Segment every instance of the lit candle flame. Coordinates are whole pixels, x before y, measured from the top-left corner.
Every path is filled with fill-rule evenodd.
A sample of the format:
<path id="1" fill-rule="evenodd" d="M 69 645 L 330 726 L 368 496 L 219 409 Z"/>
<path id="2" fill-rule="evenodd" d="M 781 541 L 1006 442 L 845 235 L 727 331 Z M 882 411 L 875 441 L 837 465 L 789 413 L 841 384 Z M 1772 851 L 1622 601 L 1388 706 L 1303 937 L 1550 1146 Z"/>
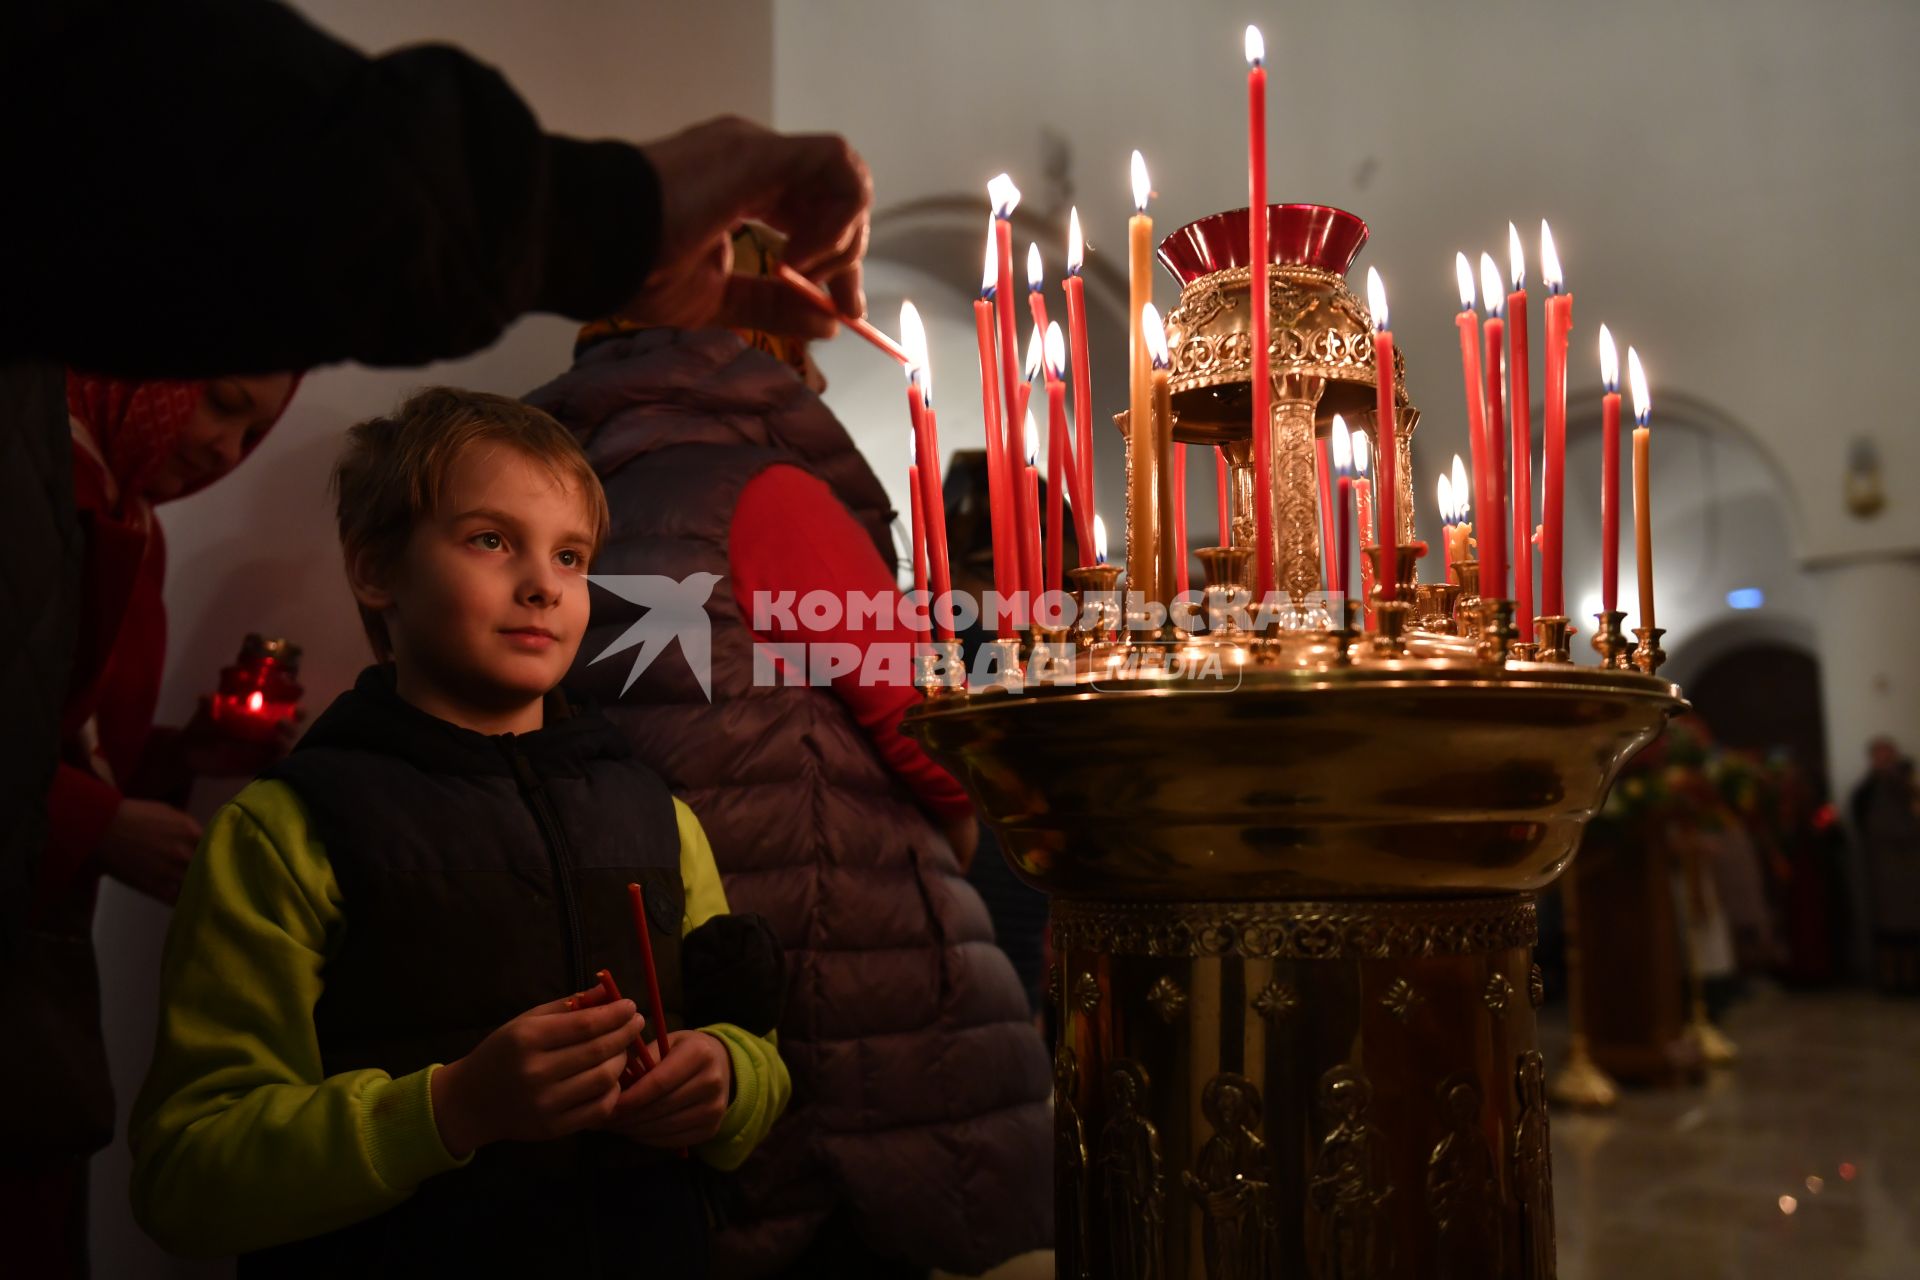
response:
<path id="1" fill-rule="evenodd" d="M 1363 478 L 1370 473 L 1371 444 L 1368 436 L 1362 431 L 1354 431 L 1350 434 L 1354 468 L 1357 476 Z"/>
<path id="2" fill-rule="evenodd" d="M 1511 291 L 1517 293 L 1523 291 L 1525 284 L 1525 262 L 1523 246 L 1516 226 L 1510 221 L 1509 226 L 1509 252 Z"/>
<path id="3" fill-rule="evenodd" d="M 1550 293 L 1557 295 L 1563 292 L 1564 286 L 1561 266 L 1550 228 L 1547 222 L 1543 219 L 1541 225 L 1541 271 L 1543 280 Z"/>
<path id="4" fill-rule="evenodd" d="M 1388 302 L 1384 285 L 1376 269 L 1370 265 L 1368 269 L 1367 284 L 1367 291 L 1369 306 L 1376 332 L 1385 331 L 1389 328 Z"/>
<path id="5" fill-rule="evenodd" d="M 1023 424 L 1023 445 L 1026 465 L 1030 467 L 1037 465 L 1038 451 L 1038 427 L 1033 413 L 1029 410 L 1025 416 Z"/>
<path id="6" fill-rule="evenodd" d="M 1353 457 L 1351 435 L 1342 415 L 1334 414 L 1330 434 L 1332 462 L 1337 474 L 1344 475 L 1350 472 L 1353 466 Z"/>
<path id="7" fill-rule="evenodd" d="M 1608 327 L 1604 323 L 1599 326 L 1599 359 L 1604 391 L 1609 394 L 1617 393 L 1619 389 L 1619 363 L 1616 345 Z"/>
<path id="8" fill-rule="evenodd" d="M 982 298 L 991 298 L 995 294 L 998 276 L 996 239 L 993 225 L 990 218 L 986 237 L 983 274 L 981 293 Z"/>
<path id="9" fill-rule="evenodd" d="M 1057 381 L 1063 378 L 1066 366 L 1066 345 L 1063 333 L 1058 323 L 1050 321 L 1045 337 L 1044 347 L 1046 364 L 1052 378 Z"/>
<path id="10" fill-rule="evenodd" d="M 1461 302 L 1461 310 L 1469 312 L 1475 309 L 1476 289 L 1471 266 L 1464 252 L 1456 252 L 1456 276 Z"/>
<path id="11" fill-rule="evenodd" d="M 1138 213 L 1144 214 L 1151 194 L 1151 187 L 1144 158 L 1138 150 L 1133 150 L 1131 158 L 1131 179 L 1135 208 Z"/>
<path id="12" fill-rule="evenodd" d="M 1105 565 L 1108 555 L 1108 549 L 1106 528 L 1102 517 L 1096 513 L 1092 519 L 1096 563 Z"/>
<path id="13" fill-rule="evenodd" d="M 1030 340 L 1027 346 L 1023 371 L 1025 379 L 1030 382 L 1039 375 L 1043 366 L 1044 335 L 1036 326 L 1030 332 Z"/>
<path id="14" fill-rule="evenodd" d="M 256 690 L 249 694 L 246 704 L 248 712 L 258 713 L 264 705 L 264 697 L 262 691 Z"/>
<path id="15" fill-rule="evenodd" d="M 1067 270 L 1070 275 L 1080 275 L 1083 266 L 1084 246 L 1080 222 L 1076 207 L 1070 207 L 1067 258 Z"/>
<path id="16" fill-rule="evenodd" d="M 1163 322 L 1154 304 L 1148 303 L 1142 309 L 1143 337 L 1153 365 L 1157 369 L 1170 368 L 1170 357 Z"/>
<path id="17" fill-rule="evenodd" d="M 1636 426 L 1647 427 L 1650 413 L 1650 399 L 1646 379 L 1636 350 L 1630 345 L 1628 349 L 1628 375 Z"/>
<path id="18" fill-rule="evenodd" d="M 924 394 L 930 394 L 930 368 L 928 358 L 928 343 L 924 326 L 917 309 L 911 301 L 903 301 L 900 321 L 901 345 L 908 355 L 907 375 L 910 382 L 918 382 Z"/>
<path id="19" fill-rule="evenodd" d="M 1450 479 L 1444 472 L 1438 476 L 1437 491 L 1437 504 L 1444 525 L 1455 523 Z"/>
<path id="20" fill-rule="evenodd" d="M 1496 265 L 1490 254 L 1483 252 L 1480 259 L 1481 287 L 1481 305 L 1490 317 L 1499 318 L 1504 314 L 1505 299 L 1500 275 Z"/>
<path id="21" fill-rule="evenodd" d="M 988 182 L 988 193 L 995 217 L 1002 220 L 1009 219 L 1020 201 L 1021 193 L 1008 174 L 1002 172 Z"/>
<path id="22" fill-rule="evenodd" d="M 1044 284 L 1044 270 L 1041 255 L 1037 243 L 1030 242 L 1029 252 L 1027 256 L 1027 278 L 1031 291 L 1040 291 Z"/>
<path id="23" fill-rule="evenodd" d="M 1452 460 L 1451 472 L 1452 476 L 1451 486 L 1454 497 L 1455 522 L 1460 523 L 1465 522 L 1471 510 L 1471 494 L 1466 467 L 1460 455 L 1455 453 Z"/>
<path id="24" fill-rule="evenodd" d="M 1260 67 L 1263 63 L 1265 54 L 1264 41 L 1261 33 L 1256 26 L 1250 25 L 1246 28 L 1244 44 L 1245 56 L 1250 67 Z"/>

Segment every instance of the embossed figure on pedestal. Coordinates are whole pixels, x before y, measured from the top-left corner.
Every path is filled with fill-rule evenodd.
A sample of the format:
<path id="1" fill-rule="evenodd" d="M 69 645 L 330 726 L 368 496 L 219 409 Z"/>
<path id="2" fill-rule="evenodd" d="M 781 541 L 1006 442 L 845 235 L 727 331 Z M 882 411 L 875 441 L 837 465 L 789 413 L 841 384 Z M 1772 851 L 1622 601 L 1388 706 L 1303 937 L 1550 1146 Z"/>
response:
<path id="1" fill-rule="evenodd" d="M 1429 1210 L 1436 1228 L 1438 1280 L 1478 1280 L 1497 1271 L 1499 1195 L 1493 1154 L 1479 1125 L 1483 1101 L 1479 1089 L 1470 1079 L 1456 1077 L 1442 1083 L 1438 1092 L 1448 1131 L 1434 1147 L 1429 1158 L 1426 1185 Z"/>
<path id="2" fill-rule="evenodd" d="M 1165 1190 L 1158 1131 L 1142 1110 L 1150 1089 L 1145 1071 L 1134 1062 L 1123 1060 L 1113 1063 L 1107 1079 L 1106 1103 L 1108 1114 L 1099 1145 L 1099 1163 L 1108 1231 L 1109 1267 L 1106 1274 L 1114 1280 L 1161 1280 L 1163 1258 Z"/>
<path id="3" fill-rule="evenodd" d="M 1077 1057 L 1071 1048 L 1062 1043 L 1055 1058 L 1055 1097 L 1056 1277 L 1060 1280 L 1088 1280 L 1091 1275 L 1091 1252 L 1088 1241 L 1088 1153 L 1084 1122 L 1074 1101 L 1078 1075 Z"/>
<path id="4" fill-rule="evenodd" d="M 1546 1099 L 1544 1058 L 1536 1049 L 1521 1054 L 1516 1069 L 1516 1093 L 1522 1111 L 1514 1129 L 1511 1154 L 1514 1185 L 1520 1214 L 1521 1277 L 1525 1280 L 1552 1280 L 1556 1273 L 1549 1124 Z"/>
<path id="5" fill-rule="evenodd" d="M 1209 1280 L 1263 1280 L 1268 1274 L 1273 1221 L 1266 1145 L 1255 1132 L 1261 1121 L 1261 1099 L 1255 1084 L 1236 1073 L 1219 1073 L 1208 1083 L 1202 1097 L 1202 1110 L 1215 1133 L 1200 1149 L 1194 1171 L 1182 1174 L 1187 1188 L 1200 1205 L 1204 1216 L 1203 1244 Z"/>
<path id="6" fill-rule="evenodd" d="M 1310 1257 L 1315 1280 L 1371 1280 L 1387 1271 L 1392 1255 L 1383 1207 L 1394 1192 L 1388 1178 L 1390 1153 L 1385 1137 L 1366 1120 L 1372 1091 L 1364 1075 L 1350 1065 L 1332 1068 L 1320 1078 L 1318 1104 L 1327 1132 L 1321 1142 L 1308 1185 Z"/>

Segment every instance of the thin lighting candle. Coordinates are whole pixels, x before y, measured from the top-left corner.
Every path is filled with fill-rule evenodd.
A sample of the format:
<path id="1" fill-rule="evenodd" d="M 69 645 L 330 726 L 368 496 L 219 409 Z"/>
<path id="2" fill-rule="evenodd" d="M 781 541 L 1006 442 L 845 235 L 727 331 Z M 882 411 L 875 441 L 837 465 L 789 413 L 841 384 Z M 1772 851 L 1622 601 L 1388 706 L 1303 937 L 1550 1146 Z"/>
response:
<path id="1" fill-rule="evenodd" d="M 1599 326 L 1599 359 L 1603 389 L 1602 412 L 1601 555 L 1602 611 L 1613 612 L 1617 609 L 1620 494 L 1620 419 L 1619 362 L 1614 340 L 1607 326 Z"/>
<path id="2" fill-rule="evenodd" d="M 1012 597 L 1012 581 L 1017 575 L 1018 555 L 1012 540 L 1012 501 L 1006 482 L 1004 425 L 999 394 L 994 384 L 998 367 L 994 331 L 994 301 L 998 280 L 995 239 L 991 225 L 988 230 L 981 295 L 974 305 L 979 356 L 989 488 L 989 509 L 993 548 L 994 593 L 1004 602 Z M 1011 619 L 1004 607 L 995 610 L 996 639 L 1013 638 Z"/>
<path id="3" fill-rule="evenodd" d="M 1276 587 L 1271 399 L 1270 346 L 1270 299 L 1267 285 L 1268 243 L 1267 203 L 1266 80 L 1263 36 L 1256 26 L 1246 27 L 1244 49 L 1248 68 L 1249 228 L 1249 273 L 1251 366 L 1251 433 L 1254 473 L 1256 602 Z"/>
<path id="4" fill-rule="evenodd" d="M 1509 222 L 1509 280 L 1511 289 L 1507 297 L 1507 338 L 1510 357 L 1510 411 L 1512 438 L 1513 566 L 1517 637 L 1523 643 L 1534 642 L 1534 525 L 1532 501 L 1532 478 L 1529 343 L 1524 251 L 1516 226 Z"/>
<path id="5" fill-rule="evenodd" d="M 1563 567 L 1567 381 L 1567 351 L 1572 322 L 1572 295 L 1567 292 L 1550 227 L 1543 219 L 1541 226 L 1541 275 L 1550 293 L 1545 304 L 1545 414 L 1543 447 L 1542 538 L 1542 600 L 1546 616 L 1565 616 Z"/>
<path id="6" fill-rule="evenodd" d="M 1376 495 L 1380 509 L 1379 532 L 1384 580 L 1379 585 L 1383 602 L 1396 599 L 1398 546 L 1400 527 L 1397 484 L 1398 432 L 1396 411 L 1394 353 L 1386 291 L 1377 270 L 1369 266 L 1367 281 L 1369 307 L 1375 328 L 1376 412 L 1380 481 Z"/>
<path id="7" fill-rule="evenodd" d="M 1090 380 L 1090 354 L 1087 331 L 1083 273 L 1084 243 L 1076 208 L 1070 208 L 1066 282 L 1064 287 L 1071 335 L 1071 360 L 1073 401 L 1074 447 L 1068 452 L 1067 469 L 1075 484 L 1073 496 L 1077 531 L 1082 521 L 1090 519 L 1094 506 L 1093 475 L 1093 431 Z M 1093 549 L 1088 538 L 1080 538 L 1080 565 L 1092 565 Z"/>
<path id="8" fill-rule="evenodd" d="M 1633 436 L 1635 521 L 1639 600 L 1639 627 L 1651 629 L 1657 627 L 1654 596 L 1650 501 L 1650 398 L 1644 373 L 1635 348 L 1628 346 L 1628 374 L 1635 421 Z"/>
<path id="9" fill-rule="evenodd" d="M 1354 538 L 1358 545 L 1354 563 L 1342 562 L 1341 569 L 1343 591 L 1353 588 L 1356 582 L 1367 626 L 1373 626 L 1374 612 L 1372 606 L 1374 571 L 1371 560 L 1362 553 L 1365 546 L 1378 544 L 1380 538 L 1374 527 L 1374 486 L 1371 477 L 1370 440 L 1363 431 L 1352 431 L 1350 437 L 1353 472 L 1353 491 L 1355 526 Z"/>
<path id="10" fill-rule="evenodd" d="M 1508 599 L 1506 505 L 1507 466 L 1505 456 L 1504 381 L 1504 296 L 1498 271 L 1489 254 L 1481 254 L 1482 306 L 1486 313 L 1484 321 L 1486 406 L 1487 474 L 1480 478 L 1484 535 L 1481 540 L 1482 595 L 1489 600 Z"/>

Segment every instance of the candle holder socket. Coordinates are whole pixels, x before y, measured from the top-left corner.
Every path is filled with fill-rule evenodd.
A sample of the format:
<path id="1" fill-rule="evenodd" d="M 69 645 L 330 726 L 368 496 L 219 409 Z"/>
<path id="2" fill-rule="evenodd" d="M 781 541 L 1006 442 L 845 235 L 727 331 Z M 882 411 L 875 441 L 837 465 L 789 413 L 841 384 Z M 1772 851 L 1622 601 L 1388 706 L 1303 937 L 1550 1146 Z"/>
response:
<path id="1" fill-rule="evenodd" d="M 1415 629 L 1441 635 L 1456 635 L 1455 607 L 1461 590 L 1457 584 L 1449 583 L 1422 583 L 1417 585 L 1415 597 Z"/>
<path id="2" fill-rule="evenodd" d="M 929 697 L 951 696 L 966 692 L 966 674 L 963 644 L 956 638 L 929 641 L 915 647 L 915 684 L 927 691 Z"/>
<path id="3" fill-rule="evenodd" d="M 1073 634 L 1071 627 L 1046 625 L 1036 622 L 1030 634 L 1025 678 L 1031 684 L 1070 684 L 1075 679 L 1075 664 L 1072 640 Z"/>
<path id="4" fill-rule="evenodd" d="M 1611 670 L 1633 670 L 1632 647 L 1625 636 L 1622 625 L 1626 616 L 1623 611 L 1613 610 L 1595 614 L 1598 625 L 1590 643 L 1600 657 L 1600 668 Z"/>
<path id="5" fill-rule="evenodd" d="M 1514 604 L 1513 600 L 1490 600 L 1482 598 L 1479 603 L 1480 623 L 1478 651 L 1482 660 L 1492 664 L 1503 664 L 1510 654 L 1515 643 Z"/>
<path id="6" fill-rule="evenodd" d="M 1454 561 L 1450 568 L 1459 591 L 1454 603 L 1455 634 L 1465 638 L 1478 640 L 1481 631 L 1482 603 L 1480 595 L 1480 568 L 1476 559 Z"/>
<path id="7" fill-rule="evenodd" d="M 1574 632 L 1568 617 L 1558 615 L 1536 616 L 1534 624 L 1536 638 L 1535 651 L 1536 660 L 1548 663 L 1564 664 L 1571 662 L 1571 638 Z"/>
<path id="8" fill-rule="evenodd" d="M 976 659 L 976 668 L 990 672 L 989 678 L 980 689 L 1002 689 L 1010 693 L 1021 693 L 1025 686 L 1025 676 L 1019 639 L 991 639 L 982 644 Z"/>
<path id="9" fill-rule="evenodd" d="M 1250 549 L 1234 546 L 1199 548 L 1195 554 L 1202 561 L 1207 589 L 1248 590 L 1251 575 L 1252 555 Z"/>
<path id="10" fill-rule="evenodd" d="M 1088 641 L 1111 641 L 1117 639 L 1123 605 L 1117 590 L 1123 571 L 1119 565 L 1103 564 L 1077 567 L 1067 571 L 1075 587 L 1074 596 L 1078 615 L 1075 630 Z"/>
<path id="11" fill-rule="evenodd" d="M 1411 605 L 1415 598 L 1418 581 L 1418 558 L 1424 551 L 1424 544 L 1401 544 L 1396 547 L 1391 599 Z M 1371 545 L 1363 548 L 1364 554 L 1373 567 L 1376 584 L 1372 600 L 1368 602 L 1377 615 L 1379 604 L 1390 598 L 1386 595 L 1387 577 L 1383 561 L 1387 548 L 1381 545 Z"/>
<path id="12" fill-rule="evenodd" d="M 1343 666 L 1352 665 L 1355 644 L 1364 637 L 1362 606 L 1357 598 L 1348 595 L 1342 599 L 1339 606 L 1340 626 L 1331 632 L 1337 647 L 1337 662 Z"/>
<path id="13" fill-rule="evenodd" d="M 1633 666 L 1646 674 L 1655 675 L 1667 657 L 1659 642 L 1666 629 L 1658 628 L 1637 627 L 1632 630 L 1639 642 L 1633 653 Z"/>

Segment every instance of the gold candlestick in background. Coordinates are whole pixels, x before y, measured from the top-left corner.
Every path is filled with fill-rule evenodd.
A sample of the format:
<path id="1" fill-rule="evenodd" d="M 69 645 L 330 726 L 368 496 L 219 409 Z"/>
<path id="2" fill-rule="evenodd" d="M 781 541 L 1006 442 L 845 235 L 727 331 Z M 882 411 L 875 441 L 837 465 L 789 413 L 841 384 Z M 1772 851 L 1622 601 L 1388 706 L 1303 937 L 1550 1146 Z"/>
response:
<path id="1" fill-rule="evenodd" d="M 1591 1058 L 1585 1024 L 1585 1006 L 1580 938 L 1577 865 L 1570 865 L 1559 884 L 1562 900 L 1569 1011 L 1569 1043 L 1567 1060 L 1549 1088 L 1549 1097 L 1559 1104 L 1587 1109 L 1604 1110 L 1615 1106 L 1619 1097 L 1618 1085 Z"/>

